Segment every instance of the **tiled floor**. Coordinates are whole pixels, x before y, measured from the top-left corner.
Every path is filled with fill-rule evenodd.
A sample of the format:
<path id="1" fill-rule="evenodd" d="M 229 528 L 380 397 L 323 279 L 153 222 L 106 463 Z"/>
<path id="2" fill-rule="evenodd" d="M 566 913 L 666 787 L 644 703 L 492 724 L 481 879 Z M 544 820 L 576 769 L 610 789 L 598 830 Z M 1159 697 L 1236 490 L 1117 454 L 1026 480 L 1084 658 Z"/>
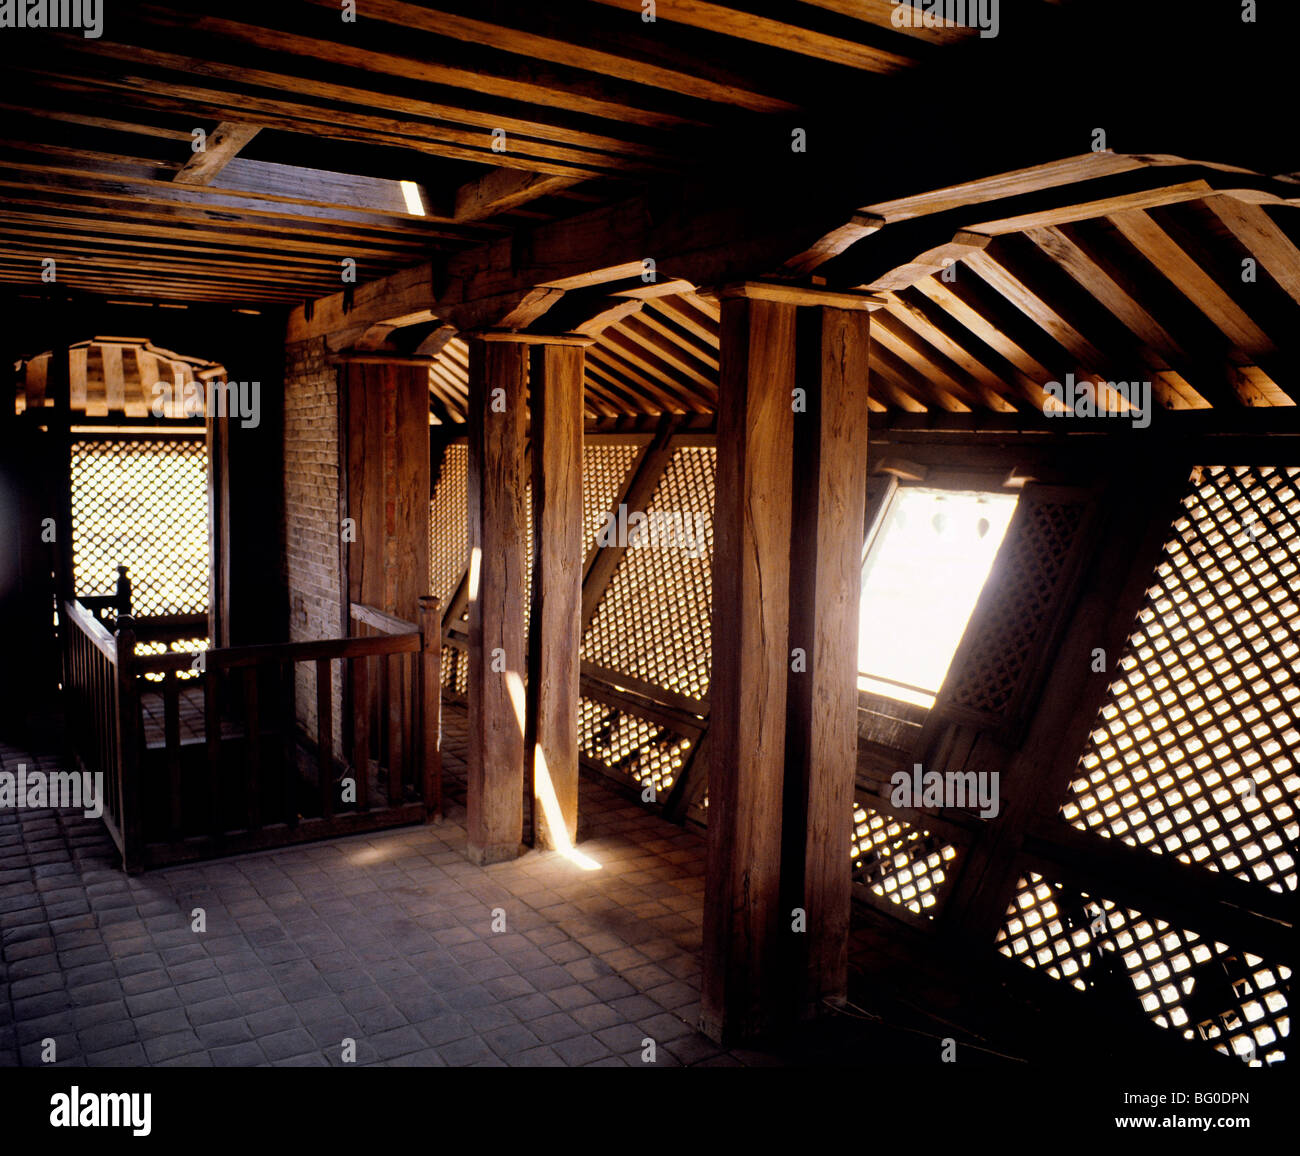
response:
<path id="1" fill-rule="evenodd" d="M 587 870 L 556 853 L 531 853 L 514 862 L 478 869 L 463 855 L 463 715 L 447 712 L 448 817 L 440 823 L 126 877 L 115 867 L 111 844 L 99 822 L 68 811 L 0 810 L 0 1066 L 40 1064 L 45 1040 L 54 1040 L 57 1062 L 72 1065 L 339 1065 L 345 1040 L 354 1040 L 356 1063 L 419 1065 L 640 1065 L 649 1039 L 658 1066 L 771 1064 L 775 1058 L 762 1052 L 724 1052 L 696 1031 L 704 841 L 623 801 L 606 783 L 583 777 L 581 851 L 600 865 Z M 30 758 L 0 747 L 5 770 Z M 193 930 L 197 908 L 205 913 L 206 930 Z"/>

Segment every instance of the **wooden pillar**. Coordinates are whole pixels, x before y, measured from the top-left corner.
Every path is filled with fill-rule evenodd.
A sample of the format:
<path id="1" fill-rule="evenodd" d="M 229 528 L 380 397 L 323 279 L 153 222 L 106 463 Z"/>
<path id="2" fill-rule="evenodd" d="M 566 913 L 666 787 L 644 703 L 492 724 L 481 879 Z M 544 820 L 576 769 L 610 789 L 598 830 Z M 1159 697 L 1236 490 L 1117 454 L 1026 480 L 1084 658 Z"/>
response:
<path id="1" fill-rule="evenodd" d="M 851 874 L 848 858 L 857 745 L 856 706 L 858 611 L 865 498 L 868 324 L 864 296 L 754 283 L 723 291 L 713 570 L 713 655 L 709 744 L 709 846 L 705 904 L 701 1028 L 717 1040 L 744 1039 L 846 993 Z"/>
<path id="2" fill-rule="evenodd" d="M 481 865 L 516 858 L 521 848 L 525 759 L 525 686 L 524 583 L 526 538 L 529 531 L 524 503 L 525 485 L 527 347 L 519 343 L 470 338 L 468 438 L 469 647 L 467 801 L 468 857 Z"/>
<path id="3" fill-rule="evenodd" d="M 441 716 L 442 694 L 441 661 L 442 619 L 441 602 L 435 595 L 421 595 L 420 600 L 421 655 L 418 675 L 419 683 L 422 771 L 422 790 L 427 816 L 443 815 L 441 743 Z"/>
<path id="4" fill-rule="evenodd" d="M 790 664 L 785 799 L 785 909 L 803 909 L 802 931 L 787 921 L 797 1014 L 813 1014 L 825 1001 L 840 1002 L 846 997 L 851 888 L 849 861 L 857 749 L 857 692 L 859 617 L 867 472 L 869 315 L 863 310 L 816 307 L 800 308 L 797 333 L 797 381 L 807 407 L 794 415 L 795 531 L 791 544 L 790 648 L 803 656 Z"/>
<path id="5" fill-rule="evenodd" d="M 214 414 L 205 420 L 205 442 L 207 454 L 207 479 L 209 558 L 209 585 L 208 634 L 214 647 L 230 646 L 230 615 L 229 611 L 231 535 L 230 518 L 230 418 Z M 210 389 L 213 383 L 204 380 L 204 389 Z"/>
<path id="6" fill-rule="evenodd" d="M 418 621 L 420 596 L 428 587 L 428 528 L 430 487 L 428 381 L 427 370 L 397 362 L 383 364 L 372 355 L 366 361 L 350 360 L 343 354 L 340 396 L 347 415 L 347 448 L 341 456 L 345 482 L 339 516 L 354 519 L 354 534 L 343 537 L 342 569 L 347 573 L 347 593 L 342 610 L 343 622 L 350 621 L 347 600 L 370 605 L 413 623 Z"/>
<path id="7" fill-rule="evenodd" d="M 582 537 L 583 380 L 585 339 L 576 338 L 561 344 L 549 343 L 532 347 L 530 384 L 534 541 L 530 626 L 528 708 L 535 844 L 538 848 L 568 850 L 577 838 L 579 771 L 578 724 L 583 562 Z"/>
<path id="8" fill-rule="evenodd" d="M 757 1035 L 773 1023 L 779 1002 L 781 821 L 785 749 L 792 474 L 792 392 L 795 382 L 795 306 L 738 294 L 722 301 L 714 538 L 708 850 L 704 921 L 701 1028 L 718 1041 Z"/>
<path id="9" fill-rule="evenodd" d="M 136 638 L 134 617 L 121 614 L 116 621 L 116 650 L 114 704 L 117 715 L 117 727 L 115 759 L 118 778 L 117 789 L 121 810 L 118 820 L 123 846 L 123 870 L 129 873 L 140 871 L 142 864 L 143 840 L 143 789 L 140 781 L 141 735 L 136 660 Z M 207 686 L 217 676 L 214 670 L 205 677 Z"/>
<path id="10" fill-rule="evenodd" d="M 53 515 L 55 522 L 55 581 L 59 605 L 75 597 L 74 558 L 72 535 L 71 461 L 72 438 L 70 349 L 75 322 L 72 302 L 60 299 L 53 302 L 53 339 L 47 372 L 46 391 L 54 403 L 48 426 L 52 451 L 47 479 L 48 493 L 53 500 Z"/>

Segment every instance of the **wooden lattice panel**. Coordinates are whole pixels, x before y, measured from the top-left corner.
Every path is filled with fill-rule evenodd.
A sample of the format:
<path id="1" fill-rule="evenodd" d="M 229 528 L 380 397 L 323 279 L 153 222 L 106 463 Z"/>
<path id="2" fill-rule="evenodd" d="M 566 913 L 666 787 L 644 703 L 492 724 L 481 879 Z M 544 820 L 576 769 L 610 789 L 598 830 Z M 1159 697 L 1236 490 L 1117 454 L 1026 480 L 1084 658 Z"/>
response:
<path id="1" fill-rule="evenodd" d="M 127 565 L 132 588 L 132 609 L 137 618 L 158 615 L 207 613 L 209 561 L 206 446 L 202 438 L 171 437 L 155 439 L 78 441 L 73 444 L 71 468 L 74 581 L 77 595 L 102 595 L 114 592 L 119 564 Z"/>
<path id="2" fill-rule="evenodd" d="M 443 646 L 441 650 L 442 659 L 441 666 L 443 687 L 463 696 L 468 694 L 468 664 L 469 656 L 467 651 L 455 646 Z"/>
<path id="3" fill-rule="evenodd" d="M 467 492 L 468 451 L 465 442 L 456 442 L 447 446 L 430 507 L 429 532 L 430 592 L 441 599 L 445 608 L 460 582 L 466 568 L 468 553 Z"/>
<path id="4" fill-rule="evenodd" d="M 677 449 L 645 513 L 702 515 L 705 547 L 694 559 L 682 547 L 646 546 L 626 550 L 584 640 L 583 658 L 661 688 L 695 698 L 707 697 L 710 665 L 711 565 L 712 554 L 715 450 L 711 447 L 685 447 Z"/>
<path id="5" fill-rule="evenodd" d="M 448 604 L 463 577 L 468 559 L 467 492 L 468 451 L 465 443 L 457 442 L 448 446 L 430 509 L 430 589 Z M 615 506 L 639 451 L 637 444 L 602 441 L 584 444 L 583 463 L 583 557 L 590 552 L 606 511 Z M 525 548 L 525 623 L 530 617 L 533 544 L 530 536 Z M 525 489 L 525 516 L 530 521 L 532 514 L 530 482 Z M 461 614 L 461 623 L 468 623 L 468 611 Z"/>
<path id="6" fill-rule="evenodd" d="M 1297 582 L 1300 469 L 1214 467 L 1198 471 L 1118 667 L 1122 674 L 1111 688 L 1060 814 L 1074 826 L 1282 891 L 1296 890 L 1297 792 L 1300 788 L 1300 705 Z"/>
<path id="7" fill-rule="evenodd" d="M 633 443 L 586 442 L 583 453 L 583 558 L 587 557 L 594 545 L 606 512 L 615 509 L 619 495 L 623 492 L 628 475 L 638 456 L 639 447 Z"/>
<path id="8" fill-rule="evenodd" d="M 1220 943 L 1203 940 L 1198 934 L 1080 892 L 1073 894 L 1032 872 L 1021 878 L 997 939 L 998 951 L 1085 991 L 1091 987 L 1114 991 L 1131 990 L 1146 1014 L 1160 1027 L 1181 1030 L 1185 1038 L 1205 1040 L 1219 1051 L 1258 1065 L 1284 1060 L 1289 1026 L 1288 1004 L 1290 969 Z"/>
<path id="9" fill-rule="evenodd" d="M 657 800 L 662 800 L 680 774 L 693 746 L 691 739 L 669 728 L 605 703 L 582 697 L 579 704 L 579 741 L 582 754 L 641 788 L 653 783 Z"/>
<path id="10" fill-rule="evenodd" d="M 1053 618 L 1087 509 L 1081 501 L 1031 500 L 1028 494 L 1020 502 L 997 559 L 990 580 L 972 618 L 968 637 L 962 643 L 942 700 L 946 708 L 990 725 L 1004 722 L 1023 692 Z"/>
<path id="11" fill-rule="evenodd" d="M 920 915 L 933 918 L 958 849 L 933 834 L 895 816 L 854 804 L 854 834 L 850 852 L 854 882 L 866 887 L 876 895 Z"/>

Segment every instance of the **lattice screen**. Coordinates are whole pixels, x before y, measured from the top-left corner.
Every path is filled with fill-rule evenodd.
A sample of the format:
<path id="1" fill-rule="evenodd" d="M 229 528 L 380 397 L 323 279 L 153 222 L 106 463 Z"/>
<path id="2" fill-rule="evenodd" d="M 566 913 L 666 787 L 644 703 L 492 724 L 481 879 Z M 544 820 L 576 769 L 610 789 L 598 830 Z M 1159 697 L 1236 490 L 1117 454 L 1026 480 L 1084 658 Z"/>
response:
<path id="1" fill-rule="evenodd" d="M 971 620 L 970 630 L 953 662 L 952 675 L 939 700 L 943 706 L 972 713 L 988 724 L 1001 723 L 1015 707 L 1053 617 L 1087 508 L 1083 501 L 1054 501 L 1036 497 L 1028 490 L 1017 507 L 988 583 Z"/>
<path id="2" fill-rule="evenodd" d="M 1298 604 L 1300 469 L 1212 467 L 1198 471 L 1118 668 L 1123 674 L 1111 688 L 1060 814 L 1076 827 L 1282 891 L 1296 891 L 1297 794 L 1300 789 L 1300 684 L 1300 608 Z"/>
<path id="3" fill-rule="evenodd" d="M 450 646 L 442 646 L 442 685 L 447 689 L 461 695 L 468 695 L 468 667 L 469 657 L 468 652 L 458 647 Z"/>
<path id="4" fill-rule="evenodd" d="M 645 513 L 701 515 L 706 547 L 694 559 L 681 546 L 647 546 L 627 549 L 584 639 L 583 658 L 653 685 L 695 698 L 704 698 L 708 691 L 710 662 L 711 570 L 713 539 L 714 470 L 715 452 L 713 447 L 685 447 L 677 449 Z"/>
<path id="5" fill-rule="evenodd" d="M 627 480 L 628 473 L 637 459 L 639 448 L 636 444 L 602 442 L 585 444 L 583 458 L 583 559 L 590 553 L 602 523 L 604 513 L 614 509 Z"/>
<path id="6" fill-rule="evenodd" d="M 656 797 L 660 802 L 679 775 L 688 758 L 693 742 L 676 731 L 615 707 L 584 697 L 580 701 L 579 728 L 580 749 L 584 755 L 627 777 L 640 788 L 653 783 Z"/>
<path id="7" fill-rule="evenodd" d="M 1021 878 L 996 942 L 1001 953 L 1084 990 L 1126 979 L 1145 1013 L 1160 1027 L 1180 1029 L 1186 1039 L 1199 1039 L 1257 1066 L 1285 1059 L 1285 1041 L 1289 1033 L 1288 1004 L 1290 969 L 1216 941 L 1204 941 L 1198 934 L 1082 893 L 1072 894 L 1032 872 Z"/>
<path id="8" fill-rule="evenodd" d="M 467 474 L 468 452 L 464 441 L 447 445 L 437 485 L 430 504 L 429 532 L 430 592 L 442 600 L 444 612 L 465 571 L 468 554 L 467 495 Z"/>
<path id="9" fill-rule="evenodd" d="M 854 835 L 850 851 L 854 881 L 876 894 L 917 914 L 933 918 L 958 850 L 955 846 L 895 816 L 854 804 Z"/>
<path id="10" fill-rule="evenodd" d="M 77 441 L 72 448 L 72 504 L 75 589 L 78 595 L 112 594 L 116 583 L 116 565 L 127 565 L 133 592 L 133 612 L 140 617 L 207 612 L 209 568 L 206 447 L 202 438 L 172 437 L 145 440 Z"/>
<path id="11" fill-rule="evenodd" d="M 442 470 L 430 507 L 430 590 L 448 603 L 458 587 L 467 566 L 467 446 L 461 441 L 447 447 Z M 584 559 L 594 543 L 604 512 L 615 505 L 640 450 L 634 443 L 614 443 L 603 441 L 585 443 L 583 458 L 583 551 Z M 464 694 L 467 679 L 466 656 L 461 650 L 444 649 L 444 685 Z M 526 547 L 525 605 L 527 622 L 531 581 L 532 541 Z M 531 485 L 525 495 L 526 511 L 531 518 Z M 461 616 L 462 624 L 467 622 L 467 613 Z"/>

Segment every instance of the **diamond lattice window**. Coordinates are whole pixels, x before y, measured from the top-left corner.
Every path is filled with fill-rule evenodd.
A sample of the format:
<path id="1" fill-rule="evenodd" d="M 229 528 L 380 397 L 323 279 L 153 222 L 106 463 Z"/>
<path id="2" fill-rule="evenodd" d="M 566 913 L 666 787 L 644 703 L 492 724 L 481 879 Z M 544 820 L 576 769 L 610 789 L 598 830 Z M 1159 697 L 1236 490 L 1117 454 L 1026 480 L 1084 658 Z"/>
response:
<path id="1" fill-rule="evenodd" d="M 694 556 L 680 545 L 653 544 L 628 549 L 612 579 L 583 643 L 583 658 L 658 687 L 695 698 L 704 698 L 708 692 L 710 662 L 711 566 L 713 539 L 714 451 L 713 447 L 685 447 L 677 449 L 644 514 L 701 516 L 705 547 Z"/>
<path id="2" fill-rule="evenodd" d="M 466 568 L 468 551 L 467 498 L 467 446 L 463 441 L 447 445 L 430 507 L 429 531 L 430 593 L 441 599 L 445 611 L 447 602 L 453 596 Z"/>
<path id="3" fill-rule="evenodd" d="M 1061 814 L 1075 827 L 1283 891 L 1296 890 L 1295 844 L 1300 742 L 1300 602 L 1299 469 L 1214 467 L 1198 470 L 1118 668 L 1120 674 L 1103 706 Z"/>
<path id="4" fill-rule="evenodd" d="M 1134 911 L 1080 892 L 1072 893 L 1032 872 L 1021 879 L 996 940 L 999 952 L 1079 988 L 1130 991 L 1148 1017 L 1159 1027 L 1177 1029 L 1189 1040 L 1197 1039 L 1256 1066 L 1284 1060 L 1289 1026 L 1288 1004 L 1290 969 Z"/>
<path id="5" fill-rule="evenodd" d="M 932 918 L 958 852 L 956 847 L 896 816 L 854 805 L 854 837 L 850 851 L 854 882 L 870 889 L 874 894 L 917 914 Z"/>
<path id="6" fill-rule="evenodd" d="M 653 784 L 656 799 L 661 801 L 679 776 L 693 745 L 690 739 L 673 730 L 621 709 L 584 697 L 580 699 L 579 742 L 582 754 L 602 764 L 612 771 L 625 776 L 640 789 Z"/>
<path id="7" fill-rule="evenodd" d="M 638 457 L 639 447 L 634 443 L 585 443 L 583 457 L 583 554 L 584 560 L 592 549 L 604 519 L 604 514 L 615 507 L 627 480 L 628 474 Z"/>
<path id="8" fill-rule="evenodd" d="M 202 438 L 173 437 L 150 439 L 80 441 L 73 443 L 71 464 L 74 579 L 77 595 L 108 595 L 115 589 L 118 564 L 127 565 L 132 586 L 132 610 L 137 617 L 206 613 L 208 605 L 209 560 L 206 447 Z"/>

